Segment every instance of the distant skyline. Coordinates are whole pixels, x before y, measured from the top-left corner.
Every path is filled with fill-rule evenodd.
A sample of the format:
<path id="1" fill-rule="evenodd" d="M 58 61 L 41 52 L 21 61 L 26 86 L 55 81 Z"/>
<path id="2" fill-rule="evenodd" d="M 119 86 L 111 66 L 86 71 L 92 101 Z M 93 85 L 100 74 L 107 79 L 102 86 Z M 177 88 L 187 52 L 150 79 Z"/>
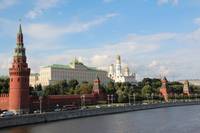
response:
<path id="1" fill-rule="evenodd" d="M 159 77 L 159 75 L 166 75 L 170 80 L 189 79 L 200 79 L 200 64 L 199 60 L 200 56 L 200 0 L 83 0 L 28 0 L 0 0 L 0 75 L 8 75 L 8 69 L 11 63 L 14 49 L 16 46 L 16 34 L 18 30 L 19 19 L 22 19 L 22 27 L 29 66 L 31 67 L 32 72 L 38 72 L 40 66 L 52 64 L 68 64 L 75 56 L 86 65 L 95 67 L 106 70 L 108 69 L 109 65 L 114 62 L 117 54 L 121 55 L 124 66 L 127 62 L 132 72 L 135 71 L 139 79 L 146 77 Z"/>

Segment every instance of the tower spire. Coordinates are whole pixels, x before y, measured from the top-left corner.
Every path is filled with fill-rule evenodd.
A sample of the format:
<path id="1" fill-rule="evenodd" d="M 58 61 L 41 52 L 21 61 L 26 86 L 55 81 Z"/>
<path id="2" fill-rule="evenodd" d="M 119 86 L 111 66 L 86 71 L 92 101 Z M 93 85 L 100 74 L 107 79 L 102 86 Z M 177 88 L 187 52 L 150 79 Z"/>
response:
<path id="1" fill-rule="evenodd" d="M 23 33 L 22 32 L 21 22 L 19 25 L 19 33 Z"/>
<path id="2" fill-rule="evenodd" d="M 21 23 L 21 19 L 18 21 L 20 21 L 19 26 L 19 30 L 17 34 L 17 45 L 19 45 L 23 47 L 23 36 Z"/>

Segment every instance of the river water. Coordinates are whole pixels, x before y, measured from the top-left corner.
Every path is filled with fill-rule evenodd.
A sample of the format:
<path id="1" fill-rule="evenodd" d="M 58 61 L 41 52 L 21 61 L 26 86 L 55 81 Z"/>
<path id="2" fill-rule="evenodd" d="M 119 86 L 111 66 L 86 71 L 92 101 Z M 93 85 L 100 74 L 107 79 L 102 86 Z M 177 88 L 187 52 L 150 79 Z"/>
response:
<path id="1" fill-rule="evenodd" d="M 200 133 L 200 106 L 197 105 L 195 106 L 173 107 L 147 110 L 125 113 L 92 117 L 70 120 L 55 122 L 43 124 L 31 125 L 19 127 L 11 128 L 0 130 L 0 133 Z"/>

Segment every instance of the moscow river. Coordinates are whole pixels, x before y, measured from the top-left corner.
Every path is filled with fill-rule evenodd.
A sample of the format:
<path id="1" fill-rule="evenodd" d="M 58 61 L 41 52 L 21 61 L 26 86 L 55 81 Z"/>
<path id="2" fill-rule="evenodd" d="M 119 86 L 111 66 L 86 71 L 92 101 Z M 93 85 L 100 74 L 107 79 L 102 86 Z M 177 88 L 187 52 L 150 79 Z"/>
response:
<path id="1" fill-rule="evenodd" d="M 0 130 L 0 133 L 185 133 L 200 132 L 200 106 L 197 105 L 195 106 L 173 107 L 148 110 L 125 113 L 111 115 L 107 115 L 94 117 L 82 118 L 78 119 L 54 122 L 43 124 L 31 125 L 19 127 L 11 128 L 4 129 Z"/>

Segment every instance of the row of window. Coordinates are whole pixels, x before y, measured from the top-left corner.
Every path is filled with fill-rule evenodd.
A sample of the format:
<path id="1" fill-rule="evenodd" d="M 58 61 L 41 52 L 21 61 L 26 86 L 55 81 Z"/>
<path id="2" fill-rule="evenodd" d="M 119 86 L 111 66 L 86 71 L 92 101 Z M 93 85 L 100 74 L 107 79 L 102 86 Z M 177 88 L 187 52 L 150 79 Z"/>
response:
<path id="1" fill-rule="evenodd" d="M 27 82 L 27 78 L 19 78 L 18 76 L 17 81 L 20 82 L 20 80 L 26 83 Z M 16 78 L 12 78 L 11 77 L 10 82 L 14 82 L 14 79 Z"/>

